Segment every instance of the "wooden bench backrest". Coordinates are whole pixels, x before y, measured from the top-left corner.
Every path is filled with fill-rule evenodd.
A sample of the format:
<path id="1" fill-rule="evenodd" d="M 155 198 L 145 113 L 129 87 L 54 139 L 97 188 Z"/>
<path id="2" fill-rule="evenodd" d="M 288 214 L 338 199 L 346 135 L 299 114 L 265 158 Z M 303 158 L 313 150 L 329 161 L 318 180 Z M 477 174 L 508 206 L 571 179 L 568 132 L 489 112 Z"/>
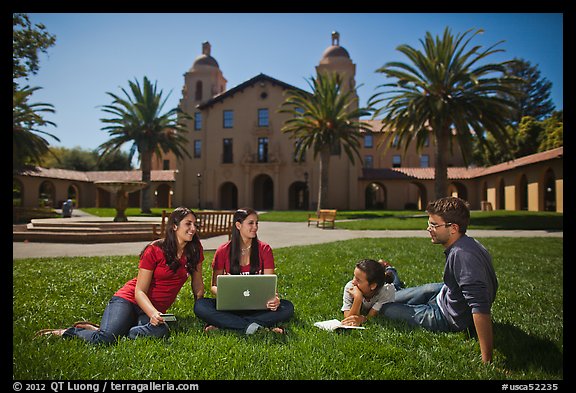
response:
<path id="1" fill-rule="evenodd" d="M 199 223 L 199 234 L 200 238 L 225 234 L 231 235 L 234 212 L 230 211 L 202 211 L 196 213 Z"/>
<path id="2" fill-rule="evenodd" d="M 319 217 L 322 218 L 331 218 L 336 216 L 337 210 L 335 209 L 321 209 L 319 212 Z"/>
<path id="3" fill-rule="evenodd" d="M 203 238 L 227 234 L 231 237 L 234 212 L 232 211 L 201 211 L 195 213 L 197 217 L 198 231 L 199 238 Z M 164 209 L 162 215 L 162 219 L 159 231 L 157 225 L 153 225 L 153 234 L 156 238 L 160 238 L 164 236 L 168 215 Z"/>

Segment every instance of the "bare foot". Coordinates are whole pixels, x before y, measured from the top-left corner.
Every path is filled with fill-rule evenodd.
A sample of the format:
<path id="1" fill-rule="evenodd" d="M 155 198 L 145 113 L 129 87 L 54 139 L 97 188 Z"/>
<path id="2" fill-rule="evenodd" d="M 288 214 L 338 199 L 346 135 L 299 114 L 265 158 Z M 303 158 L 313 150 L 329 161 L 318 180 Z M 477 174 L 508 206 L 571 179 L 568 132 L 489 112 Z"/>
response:
<path id="1" fill-rule="evenodd" d="M 204 331 L 207 332 L 212 331 L 220 329 L 219 328 L 213 325 L 207 325 L 204 327 Z"/>
<path id="2" fill-rule="evenodd" d="M 74 327 L 82 329 L 90 330 L 95 331 L 99 329 L 98 327 L 93 324 L 89 323 L 78 323 L 74 325 Z"/>
<path id="3" fill-rule="evenodd" d="M 274 327 L 270 329 L 273 332 L 279 334 L 284 334 L 286 333 L 284 329 L 285 328 L 279 327 Z"/>

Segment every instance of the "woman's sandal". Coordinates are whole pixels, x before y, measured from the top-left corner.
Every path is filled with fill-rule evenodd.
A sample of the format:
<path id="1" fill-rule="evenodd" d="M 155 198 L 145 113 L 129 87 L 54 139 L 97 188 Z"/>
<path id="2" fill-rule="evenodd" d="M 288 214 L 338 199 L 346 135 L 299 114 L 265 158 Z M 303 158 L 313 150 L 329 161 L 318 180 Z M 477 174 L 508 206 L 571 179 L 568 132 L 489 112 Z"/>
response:
<path id="1" fill-rule="evenodd" d="M 66 329 L 41 329 L 35 333 L 35 337 L 46 336 L 62 336 Z"/>
<path id="2" fill-rule="evenodd" d="M 78 321 L 73 324 L 73 327 L 90 330 L 97 330 L 101 327 L 97 324 L 93 323 L 89 321 Z"/>
<path id="3" fill-rule="evenodd" d="M 207 332 L 216 330 L 220 329 L 218 327 L 213 325 L 207 324 L 204 327 L 204 331 Z"/>

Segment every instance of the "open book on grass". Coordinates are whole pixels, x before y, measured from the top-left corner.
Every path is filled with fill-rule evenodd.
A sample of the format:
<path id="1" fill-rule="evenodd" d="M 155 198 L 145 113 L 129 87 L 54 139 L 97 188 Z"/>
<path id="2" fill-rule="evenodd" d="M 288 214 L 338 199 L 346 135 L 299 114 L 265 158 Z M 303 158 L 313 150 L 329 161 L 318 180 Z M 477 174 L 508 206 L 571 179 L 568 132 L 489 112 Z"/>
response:
<path id="1" fill-rule="evenodd" d="M 331 319 L 333 320 L 330 320 L 319 322 L 314 323 L 314 326 L 318 327 L 324 330 L 333 331 L 340 328 L 349 329 L 365 329 L 365 327 L 359 326 L 355 326 L 343 325 L 340 320 L 335 319 Z"/>

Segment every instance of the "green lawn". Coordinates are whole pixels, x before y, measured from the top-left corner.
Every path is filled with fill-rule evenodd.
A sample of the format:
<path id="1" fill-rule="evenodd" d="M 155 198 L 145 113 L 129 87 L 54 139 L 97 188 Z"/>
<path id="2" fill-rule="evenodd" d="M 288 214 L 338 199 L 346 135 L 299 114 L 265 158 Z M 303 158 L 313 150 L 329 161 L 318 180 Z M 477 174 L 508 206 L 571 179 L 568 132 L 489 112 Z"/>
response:
<path id="1" fill-rule="evenodd" d="M 495 352 L 493 365 L 482 365 L 477 340 L 464 333 L 433 333 L 419 329 L 411 329 L 400 323 L 379 319 L 369 321 L 366 330 L 327 332 L 313 326 L 313 322 L 341 317 L 342 288 L 351 277 L 355 262 L 362 257 L 385 258 L 397 267 L 403 280 L 410 286 L 441 280 L 444 259 L 441 246 L 431 245 L 429 239 L 409 238 L 394 239 L 385 238 L 352 240 L 319 245 L 274 249 L 281 296 L 295 303 L 295 317 L 287 324 L 288 336 L 280 336 L 264 331 L 248 337 L 225 331 L 202 332 L 203 323 L 194 316 L 190 286 L 187 282 L 170 311 L 177 315 L 179 322 L 169 340 L 121 339 L 116 345 L 95 347 L 78 340 L 65 340 L 55 337 L 31 338 L 39 328 L 68 326 L 79 319 L 99 321 L 106 303 L 112 294 L 137 272 L 137 257 L 44 258 L 13 261 L 13 379 L 99 380 L 103 379 L 270 380 L 431 380 L 563 380 L 563 238 L 481 238 L 492 254 L 500 285 L 493 311 L 495 331 Z M 205 284 L 209 282 L 212 252 L 207 252 L 204 273 Z"/>

